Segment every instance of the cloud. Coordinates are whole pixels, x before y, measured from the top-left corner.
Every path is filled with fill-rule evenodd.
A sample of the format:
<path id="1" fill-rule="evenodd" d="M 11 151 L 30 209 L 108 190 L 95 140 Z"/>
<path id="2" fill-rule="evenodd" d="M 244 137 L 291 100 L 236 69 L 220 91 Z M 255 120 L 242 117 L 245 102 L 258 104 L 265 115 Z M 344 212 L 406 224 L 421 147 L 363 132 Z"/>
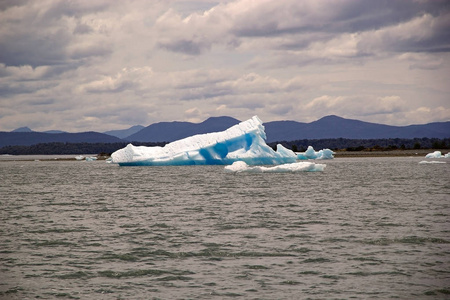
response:
<path id="1" fill-rule="evenodd" d="M 251 44 L 263 38 L 266 46 L 273 50 L 279 49 L 304 50 L 314 53 L 321 47 L 326 50 L 319 55 L 354 56 L 372 52 L 371 47 L 376 46 L 376 50 L 397 51 L 448 51 L 449 29 L 449 7 L 442 1 L 411 2 L 399 1 L 384 2 L 344 1 L 335 2 L 323 1 L 262 1 L 240 0 L 217 6 L 201 14 L 194 13 L 184 18 L 177 12 L 170 10 L 157 20 L 157 25 L 163 34 L 159 42 L 160 46 L 172 51 L 193 55 L 198 55 L 210 49 L 214 44 L 242 46 L 242 44 Z"/>
<path id="2" fill-rule="evenodd" d="M 104 28 L 96 28 L 88 24 L 89 16 L 103 12 L 110 5 L 108 1 L 82 1 L 76 2 L 43 0 L 38 3 L 33 1 L 24 1 L 12 3 L 0 11 L 0 39 L 1 43 L 0 56 L 0 62 L 8 66 L 29 65 L 33 67 L 48 65 L 72 64 L 75 68 L 80 61 L 93 57 L 106 56 L 111 53 L 111 46 L 105 34 Z"/>
<path id="3" fill-rule="evenodd" d="M 434 70 L 438 69 L 443 66 L 444 60 L 440 57 L 436 57 L 435 55 L 431 55 L 424 53 L 411 53 L 407 52 L 407 53 L 400 54 L 398 58 L 409 63 L 409 68 L 411 69 Z"/>
<path id="4" fill-rule="evenodd" d="M 446 1 L 355 1 L 292 0 L 278 1 L 230 0 L 224 1 L 208 0 L 192 1 L 188 0 L 158 1 L 133 0 L 124 2 L 98 1 L 58 1 L 54 0 L 32 1 L 19 0 L 0 2 L 0 104 L 1 108 L 0 131 L 28 125 L 37 130 L 58 129 L 70 131 L 81 130 L 107 130 L 163 121 L 184 120 L 203 120 L 211 116 L 229 115 L 242 120 L 257 114 L 265 121 L 284 119 L 312 121 L 327 114 L 400 124 L 450 119 L 448 108 L 449 86 L 445 79 L 450 71 L 449 41 L 450 7 Z"/>
<path id="5" fill-rule="evenodd" d="M 392 114 L 404 111 L 408 109 L 406 102 L 398 96 L 370 97 L 365 99 L 361 97 L 349 97 L 341 96 L 333 97 L 328 95 L 324 95 L 314 99 L 305 105 L 305 109 L 315 113 L 320 112 L 325 115 L 330 114 L 335 114 L 346 117 L 356 117 L 377 115 Z"/>

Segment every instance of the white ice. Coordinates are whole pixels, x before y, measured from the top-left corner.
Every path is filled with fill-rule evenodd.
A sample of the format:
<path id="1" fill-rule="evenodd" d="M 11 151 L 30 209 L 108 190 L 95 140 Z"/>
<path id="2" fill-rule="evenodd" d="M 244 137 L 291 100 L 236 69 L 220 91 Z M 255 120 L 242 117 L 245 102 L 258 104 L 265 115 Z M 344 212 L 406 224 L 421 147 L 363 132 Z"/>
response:
<path id="1" fill-rule="evenodd" d="M 136 146 L 129 144 L 124 148 L 118 150 L 112 154 L 112 162 L 124 166 L 190 165 L 230 165 L 236 161 L 243 161 L 249 165 L 266 165 L 283 164 L 296 162 L 297 157 L 295 153 L 279 144 L 276 152 L 265 143 L 266 136 L 262 122 L 256 115 L 253 118 L 235 125 L 224 131 L 220 132 L 196 135 L 170 143 L 162 147 L 154 147 Z"/>
<path id="2" fill-rule="evenodd" d="M 441 151 L 434 151 L 436 152 L 429 153 L 424 157 L 427 158 L 450 158 L 450 153 L 448 153 L 444 155 L 442 155 Z"/>
<path id="3" fill-rule="evenodd" d="M 419 164 L 444 164 L 447 162 L 443 161 L 420 161 Z"/>
<path id="4" fill-rule="evenodd" d="M 245 162 L 241 161 L 236 161 L 231 165 L 224 168 L 226 172 L 240 173 L 244 172 L 249 173 L 283 173 L 306 172 L 310 172 L 323 171 L 326 165 L 324 164 L 317 164 L 310 162 L 299 162 L 279 165 L 271 167 L 257 166 L 248 166 Z"/>
<path id="5" fill-rule="evenodd" d="M 300 160 L 317 159 L 333 159 L 335 154 L 332 150 L 328 149 L 318 150 L 320 151 L 315 151 L 313 147 L 312 146 L 308 146 L 307 150 L 305 152 L 301 152 L 297 154 L 297 158 Z"/>

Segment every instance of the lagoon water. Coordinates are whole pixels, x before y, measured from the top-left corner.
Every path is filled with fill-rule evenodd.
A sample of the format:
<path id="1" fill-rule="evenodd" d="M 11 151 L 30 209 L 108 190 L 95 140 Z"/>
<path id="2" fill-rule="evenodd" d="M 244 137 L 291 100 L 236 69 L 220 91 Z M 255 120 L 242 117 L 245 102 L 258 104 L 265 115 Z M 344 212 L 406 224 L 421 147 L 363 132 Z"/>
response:
<path id="1" fill-rule="evenodd" d="M 100 161 L 1 161 L 0 167 L 0 299 L 7 299 L 270 299 L 450 299 L 450 161 L 444 164 L 418 164 L 424 158 L 338 158 L 326 163 L 325 172 L 286 174 L 233 174 L 224 172 L 223 166 L 145 167 L 121 167 Z"/>

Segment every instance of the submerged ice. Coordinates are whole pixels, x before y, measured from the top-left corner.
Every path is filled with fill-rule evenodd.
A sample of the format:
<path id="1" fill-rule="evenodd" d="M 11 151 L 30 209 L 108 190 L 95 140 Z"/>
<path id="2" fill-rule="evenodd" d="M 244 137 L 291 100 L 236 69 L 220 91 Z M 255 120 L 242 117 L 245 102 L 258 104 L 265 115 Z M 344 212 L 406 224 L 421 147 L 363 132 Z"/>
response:
<path id="1" fill-rule="evenodd" d="M 235 161 L 232 165 L 224 167 L 226 172 L 243 173 L 241 172 L 250 173 L 283 173 L 306 172 L 312 172 L 323 171 L 326 165 L 324 164 L 317 164 L 310 162 L 300 162 L 284 164 L 271 167 L 257 166 L 248 166 L 245 162 L 241 161 Z"/>
<path id="2" fill-rule="evenodd" d="M 238 161 L 242 161 L 249 165 L 268 165 L 292 163 L 296 162 L 297 156 L 294 152 L 278 144 L 276 152 L 265 143 L 266 136 L 262 122 L 257 116 L 231 127 L 225 131 L 219 132 L 196 135 L 170 143 L 162 147 L 154 147 L 136 146 L 129 144 L 124 148 L 118 150 L 112 154 L 112 162 L 124 166 L 144 166 L 173 165 L 230 165 L 234 162 Z"/>

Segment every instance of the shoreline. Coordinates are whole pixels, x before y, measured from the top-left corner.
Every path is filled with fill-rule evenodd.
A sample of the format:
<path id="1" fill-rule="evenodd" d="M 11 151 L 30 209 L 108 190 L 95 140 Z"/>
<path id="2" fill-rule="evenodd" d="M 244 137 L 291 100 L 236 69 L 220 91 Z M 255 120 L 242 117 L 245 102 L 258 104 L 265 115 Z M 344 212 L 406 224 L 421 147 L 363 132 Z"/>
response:
<path id="1" fill-rule="evenodd" d="M 367 157 L 418 157 L 425 158 L 426 155 L 435 151 L 439 151 L 443 154 L 450 152 L 450 149 L 410 149 L 406 150 L 401 150 L 379 151 L 334 151 L 335 153 L 334 158 L 347 158 L 356 157 L 360 158 Z M 81 160 L 77 160 L 75 157 L 79 155 L 57 155 L 49 154 L 47 155 L 0 155 L 0 162 L 21 161 L 85 161 L 85 159 Z M 98 161 L 103 161 L 109 158 L 108 156 L 104 156 L 94 155 L 86 155 L 84 156 L 97 157 Z"/>
<path id="2" fill-rule="evenodd" d="M 379 151 L 335 151 L 335 158 L 346 157 L 421 157 L 425 158 L 426 155 L 435 151 L 440 151 L 444 154 L 448 152 L 448 149 L 410 149 L 406 150 L 401 150 Z"/>

